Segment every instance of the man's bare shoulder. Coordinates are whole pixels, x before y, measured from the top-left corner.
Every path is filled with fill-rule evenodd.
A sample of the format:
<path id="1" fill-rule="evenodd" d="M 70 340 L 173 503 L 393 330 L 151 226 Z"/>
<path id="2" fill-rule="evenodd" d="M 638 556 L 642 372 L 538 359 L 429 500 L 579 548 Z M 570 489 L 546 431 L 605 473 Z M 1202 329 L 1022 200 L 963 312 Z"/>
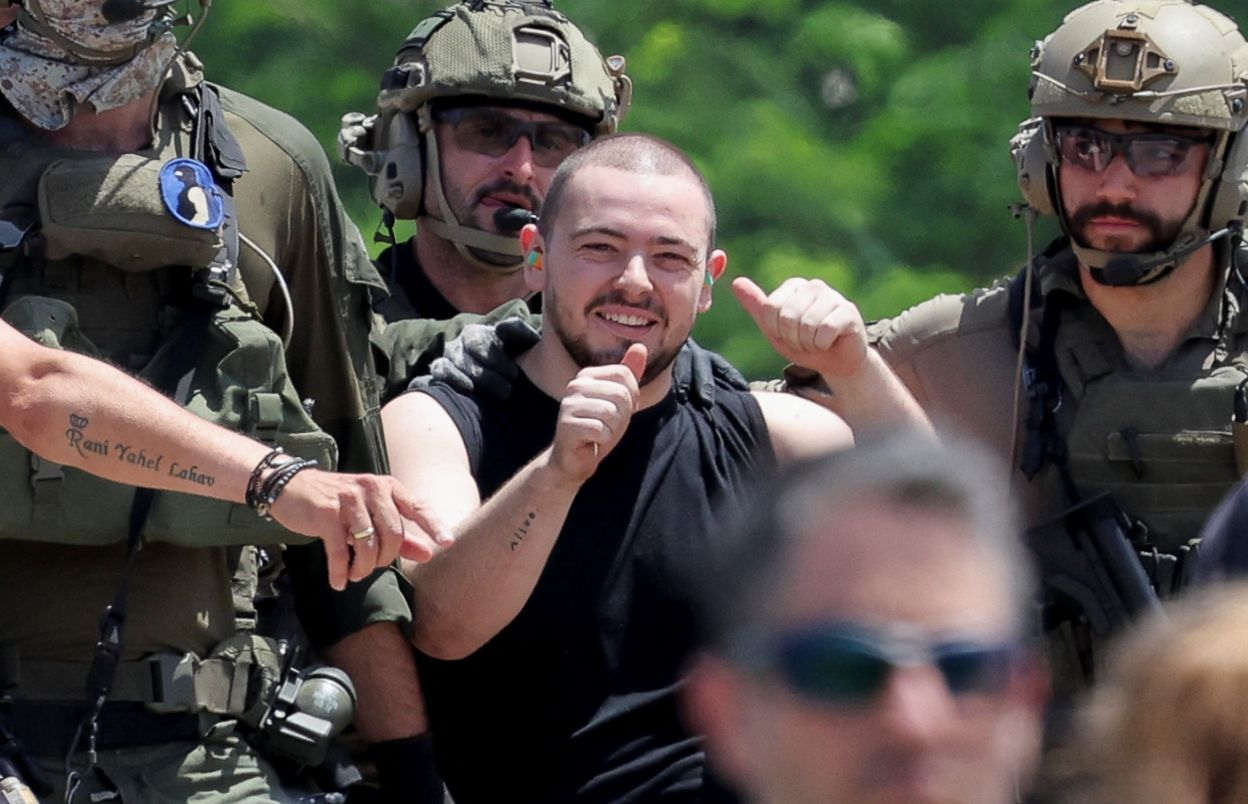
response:
<path id="1" fill-rule="evenodd" d="M 763 415 L 777 460 L 782 463 L 813 458 L 826 452 L 853 446 L 854 440 L 852 431 L 842 418 L 830 410 L 794 394 L 752 389 L 751 394 L 758 403 Z"/>
<path id="2" fill-rule="evenodd" d="M 433 395 L 422 390 L 413 389 L 398 396 L 382 408 L 382 420 L 387 434 L 400 433 L 410 437 L 434 434 L 452 434 L 458 437 L 459 431 L 450 414 L 442 403 Z"/>

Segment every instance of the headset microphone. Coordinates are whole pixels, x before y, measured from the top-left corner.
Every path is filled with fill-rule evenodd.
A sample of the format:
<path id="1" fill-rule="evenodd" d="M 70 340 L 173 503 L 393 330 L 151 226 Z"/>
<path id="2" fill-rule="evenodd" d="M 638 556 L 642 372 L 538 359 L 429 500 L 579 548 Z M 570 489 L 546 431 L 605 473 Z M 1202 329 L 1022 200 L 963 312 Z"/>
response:
<path id="1" fill-rule="evenodd" d="M 527 224 L 537 222 L 538 216 L 530 210 L 519 207 L 504 207 L 495 213 L 494 220 L 495 226 L 504 234 L 516 234 Z"/>
<path id="2" fill-rule="evenodd" d="M 1213 241 L 1240 231 L 1243 226 L 1238 222 L 1234 222 L 1224 228 L 1173 253 L 1166 254 L 1149 260 L 1143 260 L 1136 256 L 1126 255 L 1113 258 L 1099 271 L 1101 282 L 1106 285 L 1117 287 L 1139 284 L 1141 279 L 1152 269 L 1168 262 L 1176 263 Z M 1164 271 L 1150 281 L 1155 281 L 1167 275 L 1170 271 Z"/>

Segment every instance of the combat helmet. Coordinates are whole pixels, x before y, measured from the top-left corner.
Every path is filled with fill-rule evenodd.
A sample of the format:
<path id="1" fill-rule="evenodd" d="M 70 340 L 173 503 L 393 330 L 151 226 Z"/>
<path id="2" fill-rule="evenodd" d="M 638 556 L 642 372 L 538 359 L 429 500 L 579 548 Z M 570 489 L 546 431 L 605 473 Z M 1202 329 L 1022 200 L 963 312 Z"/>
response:
<path id="1" fill-rule="evenodd" d="M 1013 145 L 1020 187 L 1029 205 L 1040 214 L 1056 214 L 1069 234 L 1059 194 L 1058 160 L 1053 121 L 1062 118 L 1098 118 L 1213 129 L 1215 136 L 1195 204 L 1174 241 L 1157 253 L 1125 255 L 1073 245 L 1078 257 L 1100 283 L 1113 285 L 1146 284 L 1167 275 L 1184 257 L 1215 238 L 1239 232 L 1248 204 L 1248 139 L 1239 135 L 1248 119 L 1248 43 L 1232 20 L 1214 9 L 1185 0 L 1097 0 L 1070 13 L 1059 27 L 1032 50 L 1030 95 L 1033 118 L 1023 123 Z"/>
<path id="2" fill-rule="evenodd" d="M 553 8 L 550 0 L 470 0 L 439 11 L 419 23 L 399 49 L 393 67 L 383 74 L 376 115 L 347 114 L 339 138 L 340 156 L 369 174 L 373 200 L 396 219 L 414 219 L 454 244 L 464 258 L 488 268 L 514 271 L 521 255 L 518 239 L 462 225 L 447 202 L 440 175 L 438 148 L 433 130 L 432 105 L 441 99 L 464 98 L 537 104 L 571 116 L 598 136 L 614 132 L 629 109 L 632 87 L 622 56 L 603 57 L 576 26 Z M 517 258 L 514 263 L 499 267 L 474 257 L 470 247 Z M 423 199 L 426 170 L 434 176 L 435 199 Z M 425 215 L 428 202 L 436 202 L 442 221 Z"/>

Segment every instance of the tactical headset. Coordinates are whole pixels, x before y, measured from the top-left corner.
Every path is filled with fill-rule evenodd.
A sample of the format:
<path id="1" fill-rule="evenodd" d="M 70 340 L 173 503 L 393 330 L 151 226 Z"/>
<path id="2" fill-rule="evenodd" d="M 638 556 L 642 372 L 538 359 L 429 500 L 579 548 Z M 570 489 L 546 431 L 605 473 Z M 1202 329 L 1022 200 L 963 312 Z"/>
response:
<path id="1" fill-rule="evenodd" d="M 1072 245 L 1077 255 L 1099 283 L 1116 286 L 1148 284 L 1170 273 L 1182 259 L 1217 238 L 1239 233 L 1248 207 L 1248 138 L 1239 135 L 1248 119 L 1248 43 L 1231 20 L 1213 9 L 1184 0 L 1099 0 L 1073 11 L 1055 32 L 1033 48 L 1030 93 L 1034 117 L 1022 123 L 1011 144 L 1020 189 L 1028 205 L 1039 214 L 1058 215 L 1064 230 L 1070 233 L 1061 199 L 1054 120 L 1065 118 L 1115 119 L 1165 125 L 1203 128 L 1216 130 L 1195 204 L 1174 241 L 1162 250 L 1147 254 L 1122 254 Z"/>

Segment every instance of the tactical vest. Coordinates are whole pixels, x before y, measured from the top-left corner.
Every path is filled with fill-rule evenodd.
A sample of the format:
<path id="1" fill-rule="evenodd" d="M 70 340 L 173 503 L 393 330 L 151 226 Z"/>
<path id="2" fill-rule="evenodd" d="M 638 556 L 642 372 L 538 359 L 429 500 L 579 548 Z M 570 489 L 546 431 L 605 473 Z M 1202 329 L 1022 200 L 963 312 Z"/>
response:
<path id="1" fill-rule="evenodd" d="M 117 156 L 73 151 L 34 144 L 15 120 L 0 116 L 0 223 L 0 316 L 40 343 L 101 357 L 161 388 L 200 417 L 335 468 L 336 443 L 312 421 L 288 377 L 282 340 L 259 319 L 234 271 L 238 248 L 228 248 L 228 225 L 206 228 L 186 224 L 170 208 L 186 200 L 192 213 L 204 198 L 171 198 L 160 174 L 174 158 L 193 157 L 207 164 L 228 195 L 228 175 L 246 168 L 211 88 L 194 87 L 161 104 L 163 139 L 147 152 Z M 94 546 L 124 540 L 135 489 L 39 459 L 0 431 L 0 537 Z M 181 493 L 160 492 L 149 513 L 143 537 L 190 546 L 266 543 L 303 540 L 260 518 L 245 506 Z M 160 463 L 132 445 L 93 441 L 66 422 L 66 436 L 99 459 L 128 460 L 200 483 L 206 481 L 191 467 Z M 188 183 L 186 193 L 201 192 Z"/>
<path id="2" fill-rule="evenodd" d="M 1093 342 L 1076 343 L 1077 332 L 1070 332 L 1070 345 L 1058 353 L 1064 381 L 1078 407 L 1066 435 L 1071 473 L 1086 498 L 1110 490 L 1123 510 L 1139 523 L 1135 535 L 1137 546 L 1174 554 L 1198 535 L 1208 516 L 1239 479 L 1231 430 L 1234 390 L 1248 378 L 1241 362 L 1214 363 L 1195 376 L 1158 379 L 1131 371 L 1112 371 L 1091 377 L 1086 369 L 1101 345 Z M 1058 343 L 1068 341 L 1064 332 Z"/>
<path id="3" fill-rule="evenodd" d="M 1070 474 L 1081 496 L 1086 499 L 1107 491 L 1135 524 L 1131 537 L 1139 551 L 1177 555 L 1196 539 L 1211 511 L 1239 480 L 1231 425 L 1235 391 L 1248 377 L 1248 316 L 1240 315 L 1236 301 L 1224 297 L 1222 330 L 1199 366 L 1142 371 L 1131 366 L 1113 330 L 1103 320 L 1061 308 L 1053 349 L 1062 388 L 1055 420 L 1065 443 Z M 1057 468 L 1050 465 L 1035 481 L 1046 485 L 1046 500 L 1064 497 Z M 1051 314 L 1052 301 L 1045 301 L 1044 315 Z M 1037 349 L 1035 328 L 1029 341 Z"/>

